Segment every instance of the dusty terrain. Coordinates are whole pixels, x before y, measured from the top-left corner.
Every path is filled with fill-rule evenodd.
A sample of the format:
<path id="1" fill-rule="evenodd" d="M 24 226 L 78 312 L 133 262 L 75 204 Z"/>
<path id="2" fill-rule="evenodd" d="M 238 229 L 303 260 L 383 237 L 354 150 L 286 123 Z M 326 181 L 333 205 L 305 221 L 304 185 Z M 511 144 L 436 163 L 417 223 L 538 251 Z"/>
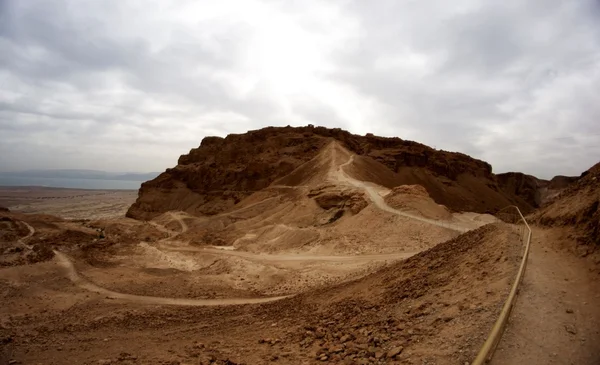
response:
<path id="1" fill-rule="evenodd" d="M 318 130 L 299 142 L 294 133 L 266 142 L 264 132 L 232 137 L 250 143 L 239 152 L 264 154 L 265 165 L 236 156 L 237 166 L 227 156 L 234 151 L 211 155 L 202 147 L 181 158 L 177 169 L 144 185 L 128 215 L 141 219 L 124 218 L 121 204 L 132 197 L 121 191 L 114 196 L 100 192 L 54 194 L 54 199 L 42 199 L 36 190 L 12 200 L 9 211 L 0 211 L 0 356 L 0 364 L 267 364 L 345 363 L 350 364 L 463 364 L 473 359 L 500 311 L 516 273 L 523 249 L 514 227 L 478 209 L 523 200 L 492 189 L 496 180 L 484 163 L 459 154 L 431 150 L 413 142 L 368 136 L 361 140 L 344 132 Z M 568 357 L 578 363 L 593 364 L 599 343 L 600 313 L 592 303 L 598 300 L 593 246 L 586 246 L 585 259 L 571 254 L 588 241 L 573 244 L 571 237 L 586 237 L 591 221 L 559 198 L 546 211 L 581 217 L 575 226 L 531 215 L 530 220 L 555 225 L 552 229 L 535 225 L 535 242 L 531 262 L 506 339 L 500 345 L 497 363 L 563 363 Z M 550 334 L 554 351 L 570 355 L 536 356 L 543 344 L 525 345 L 528 334 Z M 568 185 L 562 198 L 579 201 L 592 176 Z M 223 139 L 205 139 L 202 146 L 222 150 Z M 403 149 L 396 169 L 391 168 L 391 150 Z M 494 191 L 476 202 L 469 200 L 468 187 L 478 194 Z M 547 277 L 562 278 L 566 273 L 573 286 L 547 281 Z M 531 313 L 540 308 L 551 318 L 548 322 Z M 445 184 L 446 174 L 456 179 Z M 452 208 L 439 201 L 452 201 Z M 414 161 L 416 150 L 423 155 Z"/>
<path id="2" fill-rule="evenodd" d="M 596 164 L 576 179 L 561 177 L 552 180 L 554 190 L 563 189 L 548 204 L 526 218 L 533 223 L 533 240 L 530 258 L 518 301 L 506 334 L 501 342 L 493 364 L 512 364 L 516 363 L 539 364 L 596 364 L 600 363 L 600 284 L 600 208 L 600 164 Z"/>
<path id="3" fill-rule="evenodd" d="M 87 190 L 38 187 L 0 187 L 0 206 L 6 207 L 13 211 L 25 213 L 38 213 L 54 215 L 67 219 L 94 219 L 122 217 L 127 210 L 136 199 L 137 193 L 131 190 Z"/>
<path id="4" fill-rule="evenodd" d="M 560 228 L 544 228 L 535 226 L 533 233 L 533 243 L 529 261 L 516 306 L 511 316 L 511 321 L 495 355 L 492 364 L 496 365 L 523 364 L 541 365 L 546 364 L 582 364 L 591 365 L 600 363 L 600 284 L 597 271 L 598 265 L 590 265 L 582 258 L 571 254 L 568 249 L 575 244 L 569 237 L 571 231 Z"/>

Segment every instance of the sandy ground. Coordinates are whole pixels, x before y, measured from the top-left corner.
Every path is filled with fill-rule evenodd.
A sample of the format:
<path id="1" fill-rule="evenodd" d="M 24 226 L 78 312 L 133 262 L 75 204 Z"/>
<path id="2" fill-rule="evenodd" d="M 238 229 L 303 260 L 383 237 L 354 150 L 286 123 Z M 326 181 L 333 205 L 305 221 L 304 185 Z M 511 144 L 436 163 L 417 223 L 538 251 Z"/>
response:
<path id="1" fill-rule="evenodd" d="M 384 201 L 389 189 L 354 179 L 343 170 L 352 166 L 353 155 L 334 143 L 313 159 L 270 187 L 249 197 L 232 210 L 215 216 L 194 216 L 181 212 L 168 212 L 147 223 L 121 217 L 132 192 L 36 192 L 13 194 L 13 209 L 58 215 L 75 221 L 42 216 L 4 213 L 2 225 L 7 232 L 0 237 L 4 268 L 0 269 L 0 343 L 2 347 L 0 362 L 58 364 L 266 364 L 349 363 L 463 364 L 471 360 L 483 342 L 502 305 L 514 277 L 522 249 L 514 232 L 507 226 L 487 215 L 464 212 L 437 221 L 421 213 L 419 200 L 411 200 L 411 212 L 391 207 Z M 552 290 L 565 290 L 563 298 L 578 294 L 586 304 L 569 303 L 574 312 L 554 316 L 559 322 L 576 317 L 575 327 L 582 354 L 592 354 L 596 316 L 583 271 L 568 271 L 581 286 L 560 287 L 552 283 Z M 557 253 L 553 259 L 535 261 L 542 255 L 536 247 L 532 255 L 532 271 L 525 279 L 525 296 L 532 294 L 531 306 L 515 312 L 514 324 L 540 307 L 556 312 L 556 305 L 540 294 L 549 269 L 562 275 Z M 501 347 L 508 356 L 502 363 L 526 363 L 538 355 L 526 352 L 516 330 L 511 330 Z M 549 328 L 535 322 L 523 324 L 529 333 L 546 333 Z M 324 208 L 309 194 L 314 191 L 326 196 L 332 208 Z M 551 242 L 556 237 L 538 232 L 540 241 Z M 557 336 L 555 346 L 561 346 L 563 339 Z M 571 270 L 576 261 L 564 264 Z"/>
<path id="2" fill-rule="evenodd" d="M 377 363 L 462 363 L 474 355 L 485 336 L 485 331 L 493 322 L 507 292 L 518 261 L 520 246 L 510 231 L 501 227 L 484 228 L 405 261 L 390 265 L 364 278 L 330 286 L 269 303 L 240 306 L 212 306 L 216 301 L 173 300 L 124 295 L 73 277 L 63 255 L 46 262 L 1 269 L 0 294 L 5 305 L 0 308 L 0 336 L 3 342 L 3 359 L 23 363 L 64 364 L 78 363 L 85 364 L 254 364 L 279 363 L 283 364 L 344 363 L 352 364 Z M 177 276 L 167 275 L 162 278 L 174 286 L 182 284 Z M 495 267 L 486 269 L 485 262 L 499 262 Z M 230 299 L 216 299 L 229 304 Z"/>
<path id="3" fill-rule="evenodd" d="M 576 364 L 589 365 L 600 364 L 600 283 L 598 276 L 584 260 L 569 253 L 564 248 L 570 241 L 568 231 L 561 229 L 551 229 L 534 227 L 530 258 L 514 311 L 511 315 L 509 324 L 492 362 L 493 365 L 526 364 Z"/>
<path id="4" fill-rule="evenodd" d="M 68 219 L 99 219 L 124 217 L 125 213 L 137 197 L 137 191 L 131 190 L 91 190 L 36 187 L 0 187 L 0 205 L 17 212 L 36 214 L 49 214 Z"/>

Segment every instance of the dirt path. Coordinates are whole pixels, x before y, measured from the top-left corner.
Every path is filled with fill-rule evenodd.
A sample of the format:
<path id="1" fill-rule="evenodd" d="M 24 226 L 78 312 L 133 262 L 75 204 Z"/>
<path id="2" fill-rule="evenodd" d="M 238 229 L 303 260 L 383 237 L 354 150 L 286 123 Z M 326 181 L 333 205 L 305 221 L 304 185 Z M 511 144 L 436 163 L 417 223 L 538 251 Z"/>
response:
<path id="1" fill-rule="evenodd" d="M 67 277 L 80 288 L 93 292 L 104 295 L 108 298 L 125 300 L 126 301 L 146 304 L 163 305 L 194 306 L 218 306 L 231 305 L 254 304 L 269 302 L 283 299 L 290 296 L 285 296 L 261 298 L 238 298 L 216 299 L 195 299 L 175 298 L 133 295 L 112 291 L 99 286 L 80 276 L 70 259 L 63 253 L 57 250 L 53 250 L 57 262 L 65 271 Z M 187 231 L 187 226 L 181 217 L 175 213 L 170 213 L 171 217 L 176 220 L 181 224 L 182 230 L 180 233 Z M 30 249 L 22 240 L 29 238 L 35 233 L 35 229 L 27 223 L 23 222 L 29 228 L 29 234 L 18 241 Z M 172 232 L 164 227 L 157 224 L 157 228 L 162 227 L 164 231 Z"/>
<path id="2" fill-rule="evenodd" d="M 17 242 L 25 248 L 29 250 L 32 250 L 33 248 L 25 243 L 25 240 L 30 239 L 28 238 L 32 237 L 35 232 L 35 230 L 32 226 L 27 223 L 23 221 L 19 221 L 23 224 L 28 228 L 29 232 L 26 236 L 19 239 L 18 240 Z"/>
<path id="3" fill-rule="evenodd" d="M 491 363 L 495 365 L 524 364 L 532 365 L 553 364 L 570 364 L 593 365 L 600 364 L 600 279 L 589 271 L 584 260 L 557 248 L 557 240 L 563 239 L 554 231 L 534 227 L 530 257 L 521 289 L 508 326 Z"/>
<path id="4" fill-rule="evenodd" d="M 290 296 L 271 297 L 265 298 L 238 298 L 216 299 L 195 299 L 173 298 L 146 296 L 126 294 L 112 291 L 101 287 L 83 278 L 79 275 L 70 259 L 64 254 L 58 251 L 54 251 L 58 264 L 65 270 L 68 277 L 71 281 L 81 288 L 89 291 L 104 295 L 108 298 L 115 299 L 119 299 L 137 303 L 161 305 L 198 306 L 217 306 L 230 305 L 253 304 L 269 302 L 283 299 Z"/>
<path id="5" fill-rule="evenodd" d="M 352 163 L 354 158 L 353 154 L 348 161 L 339 166 L 336 176 L 341 180 L 366 191 L 371 201 L 380 209 L 392 213 L 427 223 L 452 230 L 463 233 L 469 230 L 469 229 L 457 226 L 453 224 L 421 217 L 397 210 L 389 206 L 373 186 L 366 182 L 354 179 L 344 172 L 344 167 Z"/>
<path id="6" fill-rule="evenodd" d="M 304 261 L 308 262 L 313 261 L 342 262 L 361 262 L 370 261 L 397 260 L 404 259 L 412 256 L 419 252 L 409 252 L 367 255 L 341 256 L 332 255 L 328 256 L 285 254 L 281 255 L 263 254 L 257 254 L 250 252 L 210 248 L 198 248 L 186 246 L 181 247 L 173 246 L 161 245 L 160 248 L 166 251 L 193 252 L 216 254 L 234 256 L 240 257 L 256 261 L 282 262 L 285 261 Z"/>
<path id="7" fill-rule="evenodd" d="M 165 233 L 169 236 L 162 241 L 167 240 L 174 238 L 179 235 L 185 233 L 188 229 L 188 227 L 181 216 L 182 213 L 174 212 L 166 212 L 173 220 L 177 220 L 181 227 L 181 231 L 177 232 L 178 231 L 171 230 L 162 225 L 152 221 L 148 221 L 148 223 L 161 232 Z"/>
<path id="8" fill-rule="evenodd" d="M 178 222 L 181 226 L 181 231 L 177 234 L 182 234 L 186 232 L 187 232 L 188 228 L 187 224 L 186 224 L 181 216 L 181 213 L 171 212 L 169 212 L 169 214 L 173 219 L 178 221 Z"/>

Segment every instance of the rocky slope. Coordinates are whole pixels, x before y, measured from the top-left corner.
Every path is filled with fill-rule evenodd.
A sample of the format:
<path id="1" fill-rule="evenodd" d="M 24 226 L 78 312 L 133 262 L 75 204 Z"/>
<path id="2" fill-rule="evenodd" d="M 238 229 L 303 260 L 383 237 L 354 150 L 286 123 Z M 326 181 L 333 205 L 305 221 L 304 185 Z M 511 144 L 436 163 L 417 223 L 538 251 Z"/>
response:
<path id="1" fill-rule="evenodd" d="M 578 250 L 582 255 L 586 255 L 597 250 L 600 246 L 600 162 L 588 170 L 583 173 L 576 181 L 569 184 L 555 199 L 552 203 L 535 212 L 532 216 L 532 221 L 548 226 L 574 226 L 576 231 L 575 237 L 579 245 Z"/>
<path id="2" fill-rule="evenodd" d="M 321 149 L 334 139 L 341 142 L 343 146 L 359 156 L 355 160 L 354 177 L 391 188 L 406 184 L 423 186 L 435 202 L 455 211 L 493 212 L 510 204 L 516 204 L 525 212 L 531 211 L 535 205 L 525 196 L 503 186 L 488 163 L 470 157 L 461 153 L 436 150 L 420 143 L 394 138 L 379 137 L 369 134 L 365 136 L 354 135 L 340 129 L 308 126 L 304 127 L 270 127 L 241 134 L 232 134 L 225 138 L 215 137 L 205 137 L 199 147 L 180 157 L 177 166 L 164 172 L 154 179 L 143 184 L 139 192 L 137 200 L 127 212 L 127 216 L 138 219 L 150 219 L 166 211 L 178 210 L 197 215 L 211 215 L 226 211 L 254 192 L 262 190 L 286 175 L 304 173 L 299 167 L 316 156 Z M 284 179 L 287 186 L 293 184 L 295 179 Z"/>

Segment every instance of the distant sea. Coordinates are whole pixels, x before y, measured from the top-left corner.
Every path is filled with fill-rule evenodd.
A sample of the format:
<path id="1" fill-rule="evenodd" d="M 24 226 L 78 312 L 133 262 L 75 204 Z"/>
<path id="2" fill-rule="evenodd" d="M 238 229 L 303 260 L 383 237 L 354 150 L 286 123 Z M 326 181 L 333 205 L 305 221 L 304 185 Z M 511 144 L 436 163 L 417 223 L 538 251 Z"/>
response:
<path id="1" fill-rule="evenodd" d="M 37 186 L 63 188 L 84 189 L 111 190 L 138 190 L 143 182 L 144 181 L 116 180 L 84 179 L 72 178 L 56 178 L 32 177 L 0 176 L 0 186 Z"/>

